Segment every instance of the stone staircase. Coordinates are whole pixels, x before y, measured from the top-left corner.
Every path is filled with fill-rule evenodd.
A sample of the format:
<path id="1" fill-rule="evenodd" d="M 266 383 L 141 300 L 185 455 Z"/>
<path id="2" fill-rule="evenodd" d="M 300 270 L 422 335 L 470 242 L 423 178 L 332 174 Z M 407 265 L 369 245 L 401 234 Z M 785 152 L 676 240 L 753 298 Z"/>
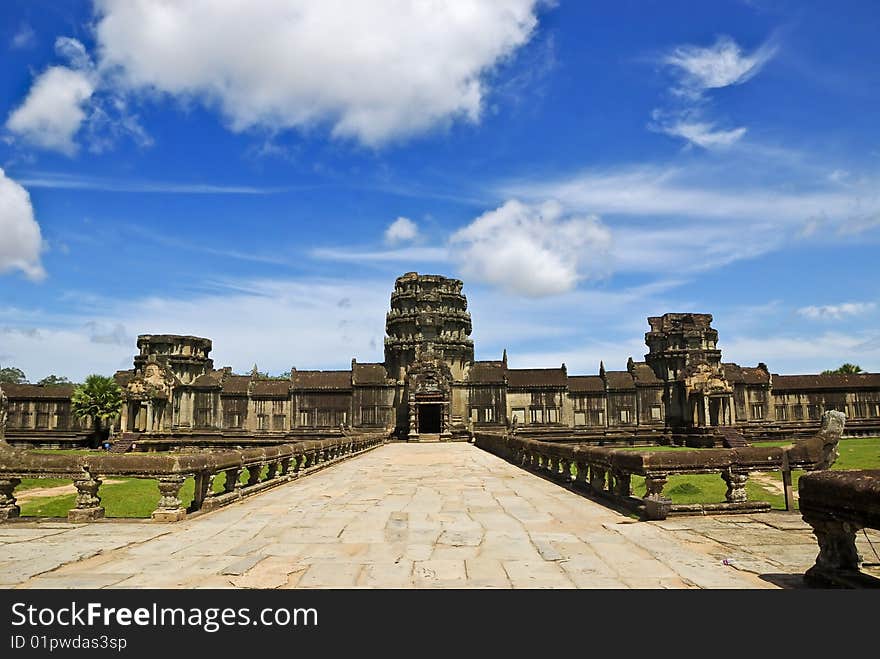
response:
<path id="1" fill-rule="evenodd" d="M 122 454 L 128 452 L 140 436 L 136 433 L 123 433 L 121 437 L 113 442 L 109 450 L 110 453 Z"/>
<path id="2" fill-rule="evenodd" d="M 749 441 L 745 438 L 743 434 L 734 428 L 721 428 L 719 432 L 721 436 L 722 444 L 725 448 L 738 448 L 747 447 L 751 445 Z"/>

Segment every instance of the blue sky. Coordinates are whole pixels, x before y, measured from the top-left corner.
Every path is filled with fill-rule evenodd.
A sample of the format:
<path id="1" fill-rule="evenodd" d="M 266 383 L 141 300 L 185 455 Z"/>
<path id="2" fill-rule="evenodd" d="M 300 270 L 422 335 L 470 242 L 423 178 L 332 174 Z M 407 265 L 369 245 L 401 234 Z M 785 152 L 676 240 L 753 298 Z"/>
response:
<path id="1" fill-rule="evenodd" d="M 473 317 L 477 359 L 496 359 L 506 347 L 513 367 L 567 365 L 571 373 L 596 373 L 600 358 L 612 369 L 644 354 L 645 317 L 670 311 L 712 312 L 725 360 L 751 366 L 761 360 L 780 373 L 814 372 L 850 361 L 880 371 L 877 247 L 880 241 L 879 10 L 875 2 L 812 3 L 780 1 L 580 3 L 525 0 L 349 3 L 332 1 L 64 2 L 9 0 L 0 7 L 0 364 L 19 366 L 34 381 L 52 372 L 73 378 L 130 367 L 137 333 L 186 333 L 214 338 L 214 362 L 242 371 L 348 367 L 351 358 L 381 361 L 384 315 L 395 276 L 411 270 L 462 277 Z"/>

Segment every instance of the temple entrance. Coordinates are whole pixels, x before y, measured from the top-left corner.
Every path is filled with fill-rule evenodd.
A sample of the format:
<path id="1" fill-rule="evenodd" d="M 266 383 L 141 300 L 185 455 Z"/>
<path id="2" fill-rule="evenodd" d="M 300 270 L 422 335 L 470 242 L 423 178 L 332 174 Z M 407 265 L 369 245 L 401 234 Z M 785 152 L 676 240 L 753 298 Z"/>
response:
<path id="1" fill-rule="evenodd" d="M 709 425 L 714 427 L 721 425 L 719 420 L 721 409 L 721 398 L 709 398 Z"/>
<path id="2" fill-rule="evenodd" d="M 418 430 L 420 434 L 439 434 L 441 430 L 442 408 L 442 404 L 418 404 Z"/>

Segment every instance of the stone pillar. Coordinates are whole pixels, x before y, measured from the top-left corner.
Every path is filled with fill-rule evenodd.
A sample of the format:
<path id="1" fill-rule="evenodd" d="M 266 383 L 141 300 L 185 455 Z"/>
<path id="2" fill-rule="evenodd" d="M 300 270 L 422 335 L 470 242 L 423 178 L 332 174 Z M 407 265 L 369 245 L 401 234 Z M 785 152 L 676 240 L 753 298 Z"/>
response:
<path id="1" fill-rule="evenodd" d="M 161 495 L 156 509 L 151 515 L 152 521 L 165 522 L 175 522 L 184 519 L 186 515 L 186 511 L 182 507 L 182 503 L 179 497 L 180 490 L 185 480 L 184 475 L 173 475 L 171 476 L 163 476 L 158 479 L 158 486 Z"/>
<path id="2" fill-rule="evenodd" d="M 414 399 L 410 399 L 408 407 L 409 415 L 409 428 L 408 439 L 412 441 L 417 441 L 419 437 L 417 411 Z"/>
<path id="3" fill-rule="evenodd" d="M 590 466 L 590 487 L 596 492 L 602 492 L 605 490 L 606 470 L 603 468 L 595 466 Z"/>
<path id="4" fill-rule="evenodd" d="M 238 482 L 241 471 L 240 467 L 234 467 L 225 470 L 226 479 L 224 485 L 224 493 L 227 494 L 232 492 L 237 488 L 239 484 Z"/>
<path id="5" fill-rule="evenodd" d="M 735 503 L 747 501 L 746 484 L 750 474 L 746 471 L 739 471 L 728 468 L 722 471 L 722 477 L 727 485 L 726 499 L 728 502 Z"/>
<path id="6" fill-rule="evenodd" d="M 650 474 L 645 477 L 646 492 L 644 498 L 649 498 L 657 500 L 663 499 L 663 489 L 667 483 L 668 479 L 667 474 Z"/>
<path id="7" fill-rule="evenodd" d="M 667 474 L 659 473 L 646 475 L 645 479 L 646 489 L 644 500 L 645 508 L 644 515 L 646 520 L 665 520 L 671 510 L 672 502 L 670 498 L 663 496 L 663 489 L 667 483 L 668 479 Z"/>
<path id="8" fill-rule="evenodd" d="M 583 462 L 577 462 L 576 464 L 577 472 L 575 482 L 580 485 L 585 486 L 589 485 L 588 472 L 589 469 L 587 463 Z"/>
<path id="9" fill-rule="evenodd" d="M 250 487 L 255 485 L 260 482 L 260 477 L 263 467 L 262 463 L 257 465 L 252 465 L 248 467 L 248 477 L 247 486 Z"/>
<path id="10" fill-rule="evenodd" d="M 101 505 L 101 501 L 98 495 L 101 480 L 86 472 L 82 476 L 74 481 L 74 485 L 77 491 L 76 506 L 68 512 L 68 522 L 86 522 L 104 518 L 105 510 Z"/>
<path id="11" fill-rule="evenodd" d="M 631 493 L 631 475 L 620 471 L 613 471 L 613 493 L 618 496 L 623 497 L 628 497 Z"/>
<path id="12" fill-rule="evenodd" d="M 442 440 L 451 438 L 452 435 L 450 429 L 451 422 L 450 413 L 450 408 L 451 402 L 442 403 L 441 422 L 441 428 L 440 439 Z"/>
<path id="13" fill-rule="evenodd" d="M 0 479 L 0 523 L 12 518 L 16 518 L 20 516 L 20 507 L 16 504 L 16 500 L 14 496 L 14 491 L 21 481 L 17 478 L 10 478 L 6 479 Z"/>
<path id="14" fill-rule="evenodd" d="M 560 469 L 559 473 L 559 477 L 562 483 L 566 484 L 570 483 L 572 479 L 571 474 L 571 461 L 566 458 L 559 458 L 559 465 Z"/>
<path id="15" fill-rule="evenodd" d="M 804 514 L 803 519 L 811 526 L 819 544 L 819 552 L 815 564 L 805 574 L 806 580 L 820 586 L 835 585 L 835 577 L 845 573 L 853 574 L 858 572 L 861 561 L 855 543 L 855 535 L 861 528 L 853 524 L 835 519 L 831 516 L 819 514 Z"/>

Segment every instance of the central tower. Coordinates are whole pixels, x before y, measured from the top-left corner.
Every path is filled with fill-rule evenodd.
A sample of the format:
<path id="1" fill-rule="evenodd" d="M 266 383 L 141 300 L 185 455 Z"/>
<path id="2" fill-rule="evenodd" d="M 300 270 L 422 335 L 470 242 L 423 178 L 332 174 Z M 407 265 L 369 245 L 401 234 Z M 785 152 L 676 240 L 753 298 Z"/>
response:
<path id="1" fill-rule="evenodd" d="M 461 381 L 474 359 L 471 319 L 460 280 L 434 275 L 421 275 L 411 272 L 397 278 L 386 318 L 385 363 L 389 376 L 403 386 L 398 404 L 398 430 L 413 440 L 423 439 L 425 435 L 449 436 L 450 431 L 450 412 L 452 383 Z"/>

